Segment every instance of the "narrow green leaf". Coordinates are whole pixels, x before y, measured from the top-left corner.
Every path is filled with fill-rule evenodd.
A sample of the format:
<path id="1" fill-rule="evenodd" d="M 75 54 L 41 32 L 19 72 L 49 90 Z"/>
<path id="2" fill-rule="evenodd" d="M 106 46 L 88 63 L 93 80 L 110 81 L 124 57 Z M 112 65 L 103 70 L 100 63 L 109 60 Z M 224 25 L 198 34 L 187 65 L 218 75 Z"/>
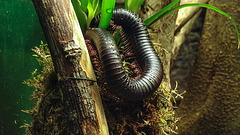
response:
<path id="1" fill-rule="evenodd" d="M 117 31 L 113 33 L 114 40 L 115 40 L 117 45 L 119 45 L 120 41 L 120 37 L 119 34 L 120 30 L 117 30 Z"/>
<path id="2" fill-rule="evenodd" d="M 90 24 L 92 19 L 93 19 L 95 14 L 94 11 L 91 1 L 90 3 L 89 1 L 87 7 L 88 11 L 87 24 L 87 28 L 88 28 Z"/>
<path id="3" fill-rule="evenodd" d="M 126 0 L 125 3 L 125 7 L 123 8 L 130 10 L 131 10 L 131 11 L 136 13 L 137 12 L 139 8 L 142 4 L 144 1 L 145 0 Z"/>
<path id="4" fill-rule="evenodd" d="M 72 0 L 72 2 L 76 15 L 82 31 L 82 33 L 85 33 L 87 28 L 87 17 L 85 13 L 82 9 L 80 4 L 82 4 L 77 0 Z"/>
<path id="5" fill-rule="evenodd" d="M 94 8 L 95 9 L 98 5 L 98 1 L 100 0 L 92 0 L 92 5 Z"/>
<path id="6" fill-rule="evenodd" d="M 234 26 L 237 33 L 238 39 L 238 49 L 240 49 L 240 37 L 238 29 L 233 19 L 230 17 L 231 20 Z"/>
<path id="7" fill-rule="evenodd" d="M 88 28 L 92 20 L 96 15 L 99 11 L 101 7 L 101 0 L 90 0 L 92 1 L 88 1 L 87 10 L 88 8 L 88 15 L 87 22 L 87 26 Z"/>
<path id="8" fill-rule="evenodd" d="M 101 15 L 100 22 L 98 27 L 104 29 L 106 29 L 108 27 L 111 20 L 112 15 L 115 4 L 115 0 L 103 0 L 102 3 Z"/>
<path id="9" fill-rule="evenodd" d="M 130 0 L 125 0 L 124 7 L 125 9 L 129 9 L 128 6 L 129 4 L 130 6 Z"/>
<path id="10" fill-rule="evenodd" d="M 80 0 L 81 10 L 82 8 L 83 12 L 87 13 L 87 10 L 88 0 Z M 78 1 L 79 0 L 77 0 L 77 1 Z"/>
<path id="11" fill-rule="evenodd" d="M 98 3 L 97 10 L 96 8 L 95 16 L 101 13 L 102 4 L 102 0 L 99 0 Z"/>
<path id="12" fill-rule="evenodd" d="M 207 8 L 212 9 L 225 16 L 231 20 L 234 26 L 237 33 L 238 39 L 238 48 L 240 48 L 240 37 L 238 29 L 235 22 L 234 21 L 230 15 L 222 11 L 216 7 L 206 4 L 203 4 L 193 3 L 191 4 L 186 4 L 180 5 L 174 8 L 167 11 L 160 13 L 162 14 L 157 14 L 157 13 L 145 21 L 144 22 L 146 25 L 148 27 L 154 23 L 161 18 L 169 14 L 182 8 L 193 6 L 195 6 Z"/>
<path id="13" fill-rule="evenodd" d="M 168 10 L 177 4 L 180 0 L 175 0 L 175 1 L 171 3 L 155 14 L 146 20 L 144 22 L 147 27 L 148 27 L 154 23 L 162 17 L 163 17 L 162 14 L 163 14 Z"/>

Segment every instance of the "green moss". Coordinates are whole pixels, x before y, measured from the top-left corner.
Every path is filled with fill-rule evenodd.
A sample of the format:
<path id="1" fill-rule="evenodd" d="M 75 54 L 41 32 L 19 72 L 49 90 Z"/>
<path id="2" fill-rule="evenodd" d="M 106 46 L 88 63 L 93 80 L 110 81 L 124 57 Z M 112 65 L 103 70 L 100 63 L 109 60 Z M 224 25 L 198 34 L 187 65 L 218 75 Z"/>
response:
<path id="1" fill-rule="evenodd" d="M 32 78 L 25 81 L 24 80 L 24 84 L 34 88 L 35 90 L 31 97 L 31 100 L 35 101 L 33 109 L 24 111 L 31 115 L 33 120 L 31 124 L 25 124 L 24 127 L 26 127 L 26 134 L 34 134 L 34 135 L 38 134 L 53 133 L 51 134 L 57 133 L 61 133 L 64 131 L 60 131 L 63 129 L 65 121 L 59 122 L 60 118 L 64 116 L 63 113 L 62 95 L 60 91 L 56 88 L 57 84 L 57 79 L 53 66 L 50 53 L 48 48 L 46 44 L 41 43 L 40 47 L 34 47 L 36 48 L 31 50 L 37 54 L 32 55 L 37 58 L 37 60 L 42 67 L 42 70 L 39 74 L 36 69 L 32 74 Z"/>

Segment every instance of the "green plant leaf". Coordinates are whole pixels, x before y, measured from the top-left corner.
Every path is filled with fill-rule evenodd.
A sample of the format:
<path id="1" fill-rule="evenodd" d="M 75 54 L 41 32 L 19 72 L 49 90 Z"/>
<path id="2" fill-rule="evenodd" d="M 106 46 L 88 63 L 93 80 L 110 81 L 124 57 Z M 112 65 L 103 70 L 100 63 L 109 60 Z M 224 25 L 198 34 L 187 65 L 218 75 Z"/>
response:
<path id="1" fill-rule="evenodd" d="M 94 16 L 95 16 L 100 13 L 101 9 L 101 4 L 102 0 L 91 0 L 92 2 L 92 3 L 94 10 Z"/>
<path id="2" fill-rule="evenodd" d="M 90 0 L 92 1 L 88 1 L 87 10 L 88 8 L 88 13 L 87 24 L 87 28 L 88 28 L 92 20 L 95 16 L 97 12 L 99 9 L 98 9 L 101 5 L 101 0 Z"/>
<path id="3" fill-rule="evenodd" d="M 139 8 L 142 4 L 144 1 L 145 0 L 126 0 L 125 3 L 124 8 L 130 10 L 131 10 L 131 11 L 136 13 L 137 12 Z"/>
<path id="4" fill-rule="evenodd" d="M 119 34 L 120 30 L 117 30 L 117 31 L 113 33 L 114 41 L 115 39 L 116 43 L 119 47 L 120 48 L 122 46 L 119 46 L 120 42 L 120 38 Z"/>
<path id="5" fill-rule="evenodd" d="M 91 2 L 89 2 L 87 6 L 88 12 L 87 23 L 87 27 L 89 27 L 90 23 L 94 16 L 94 10 Z"/>
<path id="6" fill-rule="evenodd" d="M 175 0 L 175 1 L 171 3 L 165 7 L 155 14 L 146 20 L 144 22 L 146 26 L 147 27 L 148 27 L 157 21 L 161 18 L 162 18 L 164 13 L 177 4 L 180 0 Z"/>
<path id="7" fill-rule="evenodd" d="M 80 0 L 80 5 L 81 5 L 81 8 L 83 12 L 87 13 L 87 5 L 88 5 L 88 0 Z M 76 1 L 76 0 L 75 0 Z M 78 0 L 77 1 L 78 1 Z"/>
<path id="8" fill-rule="evenodd" d="M 85 33 L 87 28 L 87 16 L 84 11 L 83 11 L 81 7 L 82 7 L 80 2 L 78 1 L 80 0 L 72 0 L 72 2 L 76 15 L 82 31 L 82 33 Z"/>
<path id="9" fill-rule="evenodd" d="M 103 0 L 102 3 L 101 15 L 100 22 L 98 27 L 104 29 L 106 29 L 108 27 L 111 20 L 112 15 L 115 4 L 115 0 Z"/>
<path id="10" fill-rule="evenodd" d="M 95 16 L 101 13 L 102 4 L 102 0 L 99 0 L 98 3 L 97 8 L 95 14 Z"/>
<path id="11" fill-rule="evenodd" d="M 234 21 L 232 17 L 228 14 L 222 11 L 216 7 L 215 7 L 211 5 L 205 4 L 201 4 L 196 3 L 192 4 L 187 4 L 179 5 L 178 8 L 177 6 L 175 11 L 185 7 L 193 6 L 197 6 L 207 8 L 214 10 L 230 19 L 232 22 L 235 28 L 238 38 L 238 50 L 240 47 L 240 37 L 238 29 L 235 22 Z"/>
<path id="12" fill-rule="evenodd" d="M 182 8 L 193 6 L 195 6 L 207 8 L 214 10 L 230 19 L 232 22 L 235 28 L 238 38 L 238 48 L 240 48 L 240 37 L 238 29 L 235 22 L 234 21 L 230 15 L 222 11 L 216 7 L 206 4 L 203 4 L 193 3 L 191 4 L 186 4 L 180 5 L 174 8 L 167 11 L 166 10 L 163 12 L 159 13 L 160 11 L 151 17 L 144 21 L 144 22 L 146 25 L 148 27 L 154 23 L 161 18 L 169 14 Z"/>

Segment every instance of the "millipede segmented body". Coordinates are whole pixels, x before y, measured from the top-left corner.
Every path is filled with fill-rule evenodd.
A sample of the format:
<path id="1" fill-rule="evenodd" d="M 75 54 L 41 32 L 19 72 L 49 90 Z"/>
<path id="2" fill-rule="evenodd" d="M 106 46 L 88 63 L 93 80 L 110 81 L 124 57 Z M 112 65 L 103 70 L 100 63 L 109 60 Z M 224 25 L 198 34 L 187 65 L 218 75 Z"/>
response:
<path id="1" fill-rule="evenodd" d="M 104 71 L 108 85 L 112 89 L 109 91 L 118 96 L 124 100 L 134 101 L 141 100 L 147 97 L 153 93 L 159 86 L 161 82 L 163 74 L 162 64 L 152 45 L 145 25 L 140 18 L 136 14 L 124 9 L 115 9 L 113 12 L 112 21 L 117 25 L 121 26 L 122 30 L 120 34 L 121 41 L 124 46 L 125 54 L 131 54 L 133 51 L 137 61 L 141 68 L 142 75 L 136 79 L 131 79 L 127 74 L 123 66 L 121 57 L 117 46 L 113 38 L 111 33 L 105 30 L 98 28 L 93 28 L 87 31 L 86 36 L 87 39 L 91 40 L 96 47 L 103 66 Z M 91 27 L 97 27 L 100 19 L 100 15 L 93 19 Z"/>

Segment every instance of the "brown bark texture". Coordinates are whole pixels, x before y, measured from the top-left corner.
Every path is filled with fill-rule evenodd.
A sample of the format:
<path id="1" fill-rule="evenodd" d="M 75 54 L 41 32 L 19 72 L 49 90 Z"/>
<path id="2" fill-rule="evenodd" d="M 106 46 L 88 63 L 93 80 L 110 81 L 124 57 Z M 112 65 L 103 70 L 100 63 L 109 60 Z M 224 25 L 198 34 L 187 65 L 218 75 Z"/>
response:
<path id="1" fill-rule="evenodd" d="M 43 30 L 49 46 L 55 70 L 58 80 L 59 89 L 63 94 L 63 100 L 65 116 L 63 121 L 66 121 L 65 126 L 66 129 L 60 129 L 64 132 L 57 134 L 73 134 L 96 135 L 102 135 L 108 134 L 107 124 L 105 118 L 101 100 L 100 95 L 97 88 L 96 83 L 87 79 L 95 79 L 91 64 L 86 47 L 84 41 L 74 10 L 70 1 L 68 0 L 32 0 L 39 18 L 39 20 Z M 62 127 L 56 127 L 59 128 L 64 128 Z"/>
<path id="2" fill-rule="evenodd" d="M 192 73 L 187 92 L 184 96 L 184 98 L 177 112 L 178 116 L 182 119 L 178 122 L 179 128 L 179 135 L 201 135 L 214 134 L 219 135 L 223 134 L 236 135 L 240 134 L 240 80 L 240 51 L 238 48 L 238 44 L 237 35 L 233 25 L 230 19 L 212 10 L 207 10 L 201 41 L 197 55 L 195 66 Z M 223 11 L 231 15 L 231 16 L 235 21 L 238 27 L 240 22 L 239 18 L 240 14 L 240 8 L 239 10 L 240 0 L 211 0 L 209 4 L 217 7 Z"/>

